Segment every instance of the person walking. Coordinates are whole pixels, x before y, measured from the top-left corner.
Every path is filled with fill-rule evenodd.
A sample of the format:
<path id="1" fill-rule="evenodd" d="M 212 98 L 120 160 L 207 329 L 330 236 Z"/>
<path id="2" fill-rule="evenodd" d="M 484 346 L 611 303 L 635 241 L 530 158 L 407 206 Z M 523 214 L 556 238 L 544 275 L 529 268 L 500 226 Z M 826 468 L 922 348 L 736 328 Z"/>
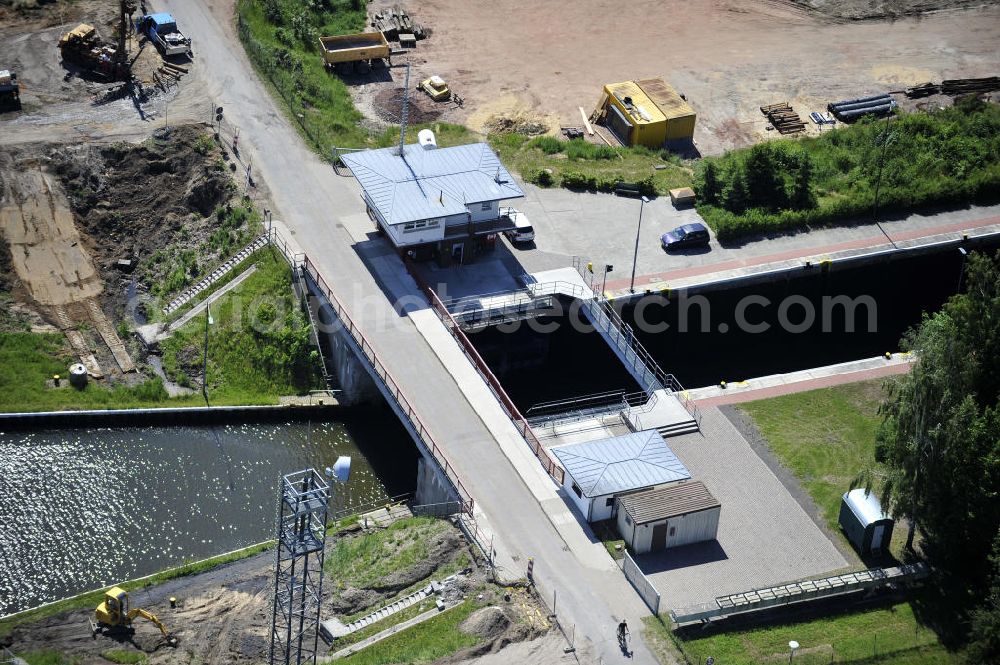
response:
<path id="1" fill-rule="evenodd" d="M 626 620 L 622 619 L 618 626 L 617 633 L 619 642 L 623 649 L 627 648 L 627 639 L 629 632 Z"/>

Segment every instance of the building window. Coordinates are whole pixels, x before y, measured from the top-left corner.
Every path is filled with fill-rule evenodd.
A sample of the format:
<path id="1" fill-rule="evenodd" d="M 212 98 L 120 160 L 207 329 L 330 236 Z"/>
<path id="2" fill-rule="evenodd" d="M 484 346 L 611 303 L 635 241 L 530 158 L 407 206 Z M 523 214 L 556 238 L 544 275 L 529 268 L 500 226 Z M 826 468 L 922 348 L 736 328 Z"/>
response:
<path id="1" fill-rule="evenodd" d="M 610 507 L 612 506 L 614 501 L 614 497 L 611 497 L 607 498 L 605 503 L 606 507 Z"/>
<path id="2" fill-rule="evenodd" d="M 628 514 L 626 512 L 625 518 L 626 524 L 630 526 L 632 525 L 632 520 Z"/>
<path id="3" fill-rule="evenodd" d="M 670 527 L 669 530 L 669 536 L 673 537 L 675 534 L 675 527 Z"/>
<path id="4" fill-rule="evenodd" d="M 579 487 L 574 481 L 572 484 L 572 489 L 575 494 L 579 497 L 582 498 L 582 491 Z"/>
<path id="5" fill-rule="evenodd" d="M 483 202 L 481 205 L 481 210 L 483 211 L 487 211 L 491 210 L 492 206 L 492 202 Z"/>

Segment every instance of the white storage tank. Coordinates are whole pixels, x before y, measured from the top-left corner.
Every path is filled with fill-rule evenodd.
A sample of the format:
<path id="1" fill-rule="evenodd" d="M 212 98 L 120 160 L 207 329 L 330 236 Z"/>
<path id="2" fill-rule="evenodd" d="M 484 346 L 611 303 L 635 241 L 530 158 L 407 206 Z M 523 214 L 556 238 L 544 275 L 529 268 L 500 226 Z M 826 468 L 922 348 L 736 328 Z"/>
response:
<path id="1" fill-rule="evenodd" d="M 71 385 L 78 388 L 82 388 L 86 386 L 88 379 L 88 373 L 86 367 L 81 363 L 75 363 L 69 367 L 69 377 Z"/>
<path id="2" fill-rule="evenodd" d="M 436 138 L 432 130 L 428 129 L 423 129 L 418 132 L 418 142 L 421 147 L 426 150 L 431 150 L 437 148 Z"/>

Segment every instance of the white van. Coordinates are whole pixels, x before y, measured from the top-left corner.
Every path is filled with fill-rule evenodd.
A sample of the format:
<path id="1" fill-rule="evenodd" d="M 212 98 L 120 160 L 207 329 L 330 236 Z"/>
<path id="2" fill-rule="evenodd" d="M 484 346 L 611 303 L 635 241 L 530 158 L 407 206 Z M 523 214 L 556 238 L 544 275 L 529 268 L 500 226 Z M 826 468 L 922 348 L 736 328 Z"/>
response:
<path id="1" fill-rule="evenodd" d="M 534 240 L 535 234 L 530 222 L 525 214 L 513 208 L 508 207 L 501 209 L 501 215 L 509 217 L 514 223 L 516 228 L 505 233 L 511 242 L 516 243 L 526 243 Z"/>

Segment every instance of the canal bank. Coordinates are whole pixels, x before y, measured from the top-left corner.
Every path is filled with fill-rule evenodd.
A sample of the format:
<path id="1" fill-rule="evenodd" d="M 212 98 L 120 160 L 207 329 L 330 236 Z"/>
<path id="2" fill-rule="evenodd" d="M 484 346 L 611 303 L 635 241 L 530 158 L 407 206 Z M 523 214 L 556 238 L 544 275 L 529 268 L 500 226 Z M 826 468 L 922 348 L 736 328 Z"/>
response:
<path id="1" fill-rule="evenodd" d="M 690 389 L 793 373 L 883 356 L 900 351 L 902 337 L 928 313 L 935 311 L 960 288 L 966 257 L 973 252 L 995 253 L 1000 245 L 1000 235 L 991 233 L 831 258 L 828 262 L 812 263 L 734 276 L 726 274 L 706 275 L 698 285 L 607 301 L 620 316 L 624 336 L 638 342 L 654 363 Z M 543 316 L 469 331 L 469 337 L 522 411 L 553 400 L 567 400 L 609 392 L 637 391 L 635 379 L 612 351 L 613 341 L 597 333 L 577 302 L 563 303 L 560 312 L 545 312 Z"/>
<path id="2" fill-rule="evenodd" d="M 209 426 L 162 426 L 4 431 L 0 436 L 0 489 L 6 500 L 0 504 L 0 523 L 17 526 L 0 534 L 0 557 L 8 563 L 0 569 L 0 615 L 211 556 L 270 539 L 275 528 L 276 482 L 281 474 L 311 466 L 322 469 L 342 454 L 353 457 L 351 482 L 335 488 L 331 500 L 332 514 L 372 505 L 415 490 L 418 454 L 400 424 L 380 411 L 354 412 L 336 422 L 258 422 Z"/>

